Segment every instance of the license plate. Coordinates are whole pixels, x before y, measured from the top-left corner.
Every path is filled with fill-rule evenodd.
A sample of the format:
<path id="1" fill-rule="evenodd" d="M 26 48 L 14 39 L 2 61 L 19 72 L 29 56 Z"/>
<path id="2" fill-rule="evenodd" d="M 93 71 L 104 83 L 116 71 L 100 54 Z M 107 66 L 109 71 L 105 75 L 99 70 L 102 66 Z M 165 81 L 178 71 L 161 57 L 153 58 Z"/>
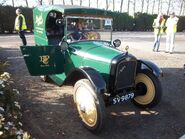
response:
<path id="1" fill-rule="evenodd" d="M 117 95 L 112 99 L 112 103 L 115 104 L 121 103 L 126 101 L 130 99 L 133 99 L 134 97 L 134 93 L 128 93 L 130 94 L 122 95 Z"/>

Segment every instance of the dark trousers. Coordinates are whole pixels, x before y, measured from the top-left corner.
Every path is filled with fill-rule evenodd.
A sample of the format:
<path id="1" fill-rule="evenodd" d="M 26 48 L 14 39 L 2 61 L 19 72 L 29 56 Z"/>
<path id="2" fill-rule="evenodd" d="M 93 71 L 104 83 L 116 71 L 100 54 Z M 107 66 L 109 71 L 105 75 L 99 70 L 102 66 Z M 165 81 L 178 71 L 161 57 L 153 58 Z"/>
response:
<path id="1" fill-rule="evenodd" d="M 20 37 L 22 40 L 23 45 L 27 45 L 27 43 L 24 33 L 25 35 L 24 31 L 19 31 L 18 33 Z"/>

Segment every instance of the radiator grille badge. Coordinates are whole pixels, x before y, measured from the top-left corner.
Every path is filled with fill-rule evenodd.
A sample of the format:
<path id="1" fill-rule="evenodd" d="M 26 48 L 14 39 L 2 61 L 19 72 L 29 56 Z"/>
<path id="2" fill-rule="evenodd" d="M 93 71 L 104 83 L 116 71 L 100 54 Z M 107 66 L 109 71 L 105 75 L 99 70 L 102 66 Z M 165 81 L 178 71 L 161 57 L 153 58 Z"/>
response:
<path id="1" fill-rule="evenodd" d="M 119 74 L 123 72 L 126 68 L 125 64 L 119 71 Z"/>

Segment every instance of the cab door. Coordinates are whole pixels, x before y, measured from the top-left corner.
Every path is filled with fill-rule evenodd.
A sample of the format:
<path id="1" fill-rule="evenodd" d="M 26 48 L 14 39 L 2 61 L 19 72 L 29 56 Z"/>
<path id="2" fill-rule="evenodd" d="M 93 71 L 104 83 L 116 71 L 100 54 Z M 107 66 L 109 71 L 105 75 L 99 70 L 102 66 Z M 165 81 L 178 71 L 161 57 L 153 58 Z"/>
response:
<path id="1" fill-rule="evenodd" d="M 64 58 L 65 58 L 63 53 L 61 52 L 61 48 L 58 46 L 21 46 L 20 48 L 25 61 L 27 67 L 29 72 L 32 76 L 47 75 L 63 73 L 64 71 Z"/>

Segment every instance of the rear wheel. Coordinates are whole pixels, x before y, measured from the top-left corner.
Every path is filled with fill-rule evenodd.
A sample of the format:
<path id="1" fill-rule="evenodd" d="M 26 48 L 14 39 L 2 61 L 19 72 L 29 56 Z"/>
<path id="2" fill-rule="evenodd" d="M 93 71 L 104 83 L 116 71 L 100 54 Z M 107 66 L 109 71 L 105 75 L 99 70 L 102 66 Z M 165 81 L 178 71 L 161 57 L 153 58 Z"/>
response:
<path id="1" fill-rule="evenodd" d="M 159 80 L 154 74 L 147 70 L 145 70 L 137 74 L 136 79 L 136 92 L 138 95 L 133 100 L 134 104 L 137 106 L 145 108 L 147 107 L 150 108 L 155 106 L 160 102 L 162 94 L 162 90 L 160 81 Z"/>
<path id="2" fill-rule="evenodd" d="M 76 103 L 77 109 L 83 124 L 87 129 L 94 133 L 99 132 L 102 128 L 104 124 L 105 118 L 105 105 L 101 95 L 96 93 L 92 87 L 91 83 L 86 79 L 81 79 L 75 84 L 74 89 L 74 102 Z"/>

